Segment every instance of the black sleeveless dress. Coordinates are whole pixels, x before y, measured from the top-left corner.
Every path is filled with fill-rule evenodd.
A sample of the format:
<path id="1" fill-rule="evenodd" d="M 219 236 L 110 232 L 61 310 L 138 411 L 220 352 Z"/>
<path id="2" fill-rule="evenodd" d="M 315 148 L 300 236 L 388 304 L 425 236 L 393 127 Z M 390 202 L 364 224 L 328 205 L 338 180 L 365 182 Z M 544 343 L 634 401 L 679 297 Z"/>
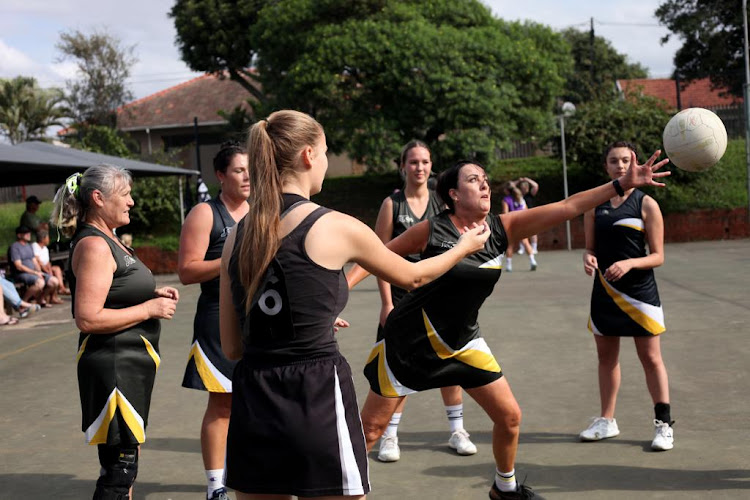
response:
<path id="1" fill-rule="evenodd" d="M 302 497 L 364 495 L 370 490 L 366 447 L 350 367 L 339 351 L 332 325 L 348 300 L 348 287 L 343 271 L 323 268 L 311 260 L 305 251 L 305 238 L 311 227 L 330 210 L 319 206 L 284 238 L 256 293 L 249 314 L 245 313 L 245 290 L 238 277 L 238 249 L 244 229 L 244 220 L 238 224 L 236 244 L 229 265 L 233 300 L 242 332 L 243 355 L 234 372 L 233 381 L 232 413 L 227 440 L 227 486 L 244 493 L 293 495 Z M 309 201 L 296 195 L 284 195 L 284 210 Z"/>
<path id="2" fill-rule="evenodd" d="M 438 214 L 443 210 L 444 205 L 437 194 L 434 190 L 429 190 L 429 201 L 422 217 L 417 217 L 411 209 L 406 199 L 405 191 L 401 190 L 390 196 L 393 205 L 392 220 L 392 225 L 393 229 L 391 239 L 396 238 L 414 225 Z M 401 288 L 391 285 L 392 302 L 393 300 L 394 307 L 408 292 Z M 420 254 L 406 256 L 406 259 L 412 262 L 416 262 L 420 260 Z"/>
<path id="3" fill-rule="evenodd" d="M 160 320 L 149 319 L 127 329 L 106 334 L 79 334 L 77 366 L 79 388 L 82 410 L 82 428 L 89 444 L 134 445 L 144 442 L 152 391 L 156 372 L 160 363 L 159 348 Z M 150 270 L 132 253 L 125 252 L 118 244 L 96 228 L 84 224 L 76 233 L 71 243 L 69 263 L 78 242 L 85 237 L 101 237 L 107 242 L 117 265 L 104 307 L 112 309 L 120 309 L 140 304 L 154 298 L 155 282 Z M 72 269 L 67 269 L 67 276 L 70 283 L 74 312 L 77 283 Z"/>
<path id="4" fill-rule="evenodd" d="M 236 362 L 228 360 L 221 350 L 219 330 L 219 277 L 200 283 L 201 294 L 198 300 L 194 322 L 194 334 L 182 384 L 183 387 L 219 393 L 232 393 L 231 378 Z M 212 208 L 213 224 L 209 238 L 209 244 L 203 260 L 212 260 L 221 258 L 224 242 L 233 229 L 236 223 L 218 196 L 206 202 Z"/>
<path id="5" fill-rule="evenodd" d="M 621 206 L 614 208 L 608 200 L 595 209 L 595 251 L 599 268 L 593 284 L 590 313 L 588 328 L 595 334 L 609 336 L 645 336 L 658 335 L 665 331 L 665 322 L 653 269 L 640 270 L 632 269 L 619 280 L 611 283 L 604 279 L 603 273 L 614 263 L 621 260 L 646 256 L 646 237 L 642 212 L 644 193 L 635 189 Z"/>
<path id="6" fill-rule="evenodd" d="M 477 387 L 491 383 L 502 376 L 501 369 L 481 335 L 477 320 L 479 309 L 485 300 L 492 292 L 501 274 L 502 259 L 508 243 L 504 229 L 497 215 L 489 214 L 485 220 L 492 233 L 482 250 L 465 258 L 442 276 L 432 282 L 409 293 L 395 307 L 386 320 L 383 338 L 374 345 L 364 370 L 373 392 L 385 397 L 397 397 L 429 389 L 457 385 L 467 388 Z M 441 254 L 455 245 L 460 235 L 450 218 L 448 211 L 430 218 L 430 237 L 422 259 Z"/>

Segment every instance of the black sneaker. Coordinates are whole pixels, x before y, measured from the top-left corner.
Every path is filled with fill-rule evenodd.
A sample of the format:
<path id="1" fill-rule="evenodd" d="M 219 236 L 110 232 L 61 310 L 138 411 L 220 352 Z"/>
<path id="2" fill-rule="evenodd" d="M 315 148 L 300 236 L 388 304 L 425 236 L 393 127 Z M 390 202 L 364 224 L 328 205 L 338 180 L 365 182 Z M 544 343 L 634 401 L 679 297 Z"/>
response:
<path id="1" fill-rule="evenodd" d="M 230 500 L 228 494 L 227 490 L 225 488 L 221 488 L 214 491 L 211 497 L 207 497 L 207 500 Z"/>
<path id="2" fill-rule="evenodd" d="M 544 500 L 544 498 L 539 495 L 534 493 L 531 488 L 523 484 L 519 484 L 517 490 L 513 492 L 504 492 L 498 489 L 493 479 L 492 487 L 489 493 L 489 498 L 492 500 L 520 500 L 529 499 Z"/>

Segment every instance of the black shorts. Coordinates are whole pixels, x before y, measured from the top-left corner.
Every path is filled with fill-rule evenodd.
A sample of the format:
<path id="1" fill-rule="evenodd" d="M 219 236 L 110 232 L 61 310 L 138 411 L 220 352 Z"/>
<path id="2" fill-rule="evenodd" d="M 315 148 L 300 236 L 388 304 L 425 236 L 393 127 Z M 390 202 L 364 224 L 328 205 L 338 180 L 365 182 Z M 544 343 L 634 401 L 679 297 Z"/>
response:
<path id="1" fill-rule="evenodd" d="M 240 492 L 259 494 L 282 494 L 308 497 L 342 495 L 364 495 L 370 491 L 366 446 L 350 367 L 341 355 L 277 366 L 263 367 L 243 359 L 237 366 L 233 378 L 232 412 L 227 440 L 227 485 Z"/>

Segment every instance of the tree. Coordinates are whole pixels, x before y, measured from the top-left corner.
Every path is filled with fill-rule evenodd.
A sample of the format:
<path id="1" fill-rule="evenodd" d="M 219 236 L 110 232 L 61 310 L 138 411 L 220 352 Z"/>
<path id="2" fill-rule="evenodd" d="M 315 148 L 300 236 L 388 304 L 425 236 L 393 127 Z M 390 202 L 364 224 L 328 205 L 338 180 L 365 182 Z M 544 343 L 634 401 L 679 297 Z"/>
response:
<path id="1" fill-rule="evenodd" d="M 492 161 L 498 149 L 508 146 L 513 138 L 534 139 L 548 130 L 555 101 L 562 91 L 565 70 L 571 66 L 570 56 L 560 36 L 538 24 L 507 23 L 493 17 L 487 7 L 475 0 L 396 1 L 392 0 L 280 0 L 263 7 L 253 28 L 257 50 L 257 70 L 266 93 L 273 98 L 258 110 L 264 113 L 272 109 L 293 108 L 311 113 L 325 126 L 331 151 L 346 152 L 375 171 L 391 167 L 401 145 L 413 137 L 427 141 L 443 164 L 461 157 L 474 157 L 480 161 Z"/>
<path id="2" fill-rule="evenodd" d="M 61 120 L 69 115 L 63 105 L 63 93 L 58 89 L 43 89 L 39 88 L 35 79 L 31 77 L 19 76 L 13 79 L 0 79 L 0 133 L 7 138 L 13 144 L 36 139 L 43 139 L 46 131 L 50 126 L 62 126 Z"/>
<path id="3" fill-rule="evenodd" d="M 239 83 L 256 99 L 260 101 L 264 100 L 263 93 L 260 89 L 256 74 L 250 70 L 257 51 L 250 28 L 257 22 L 258 11 L 268 2 L 259 0 L 177 0 L 168 15 L 174 19 L 177 34 L 176 41 L 182 58 L 192 70 L 212 73 L 220 75 L 227 71 L 231 79 Z"/>
<path id="4" fill-rule="evenodd" d="M 138 61 L 134 55 L 134 46 L 124 47 L 119 39 L 107 33 L 98 32 L 88 35 L 75 31 L 62 33 L 56 47 L 61 53 L 59 61 L 71 59 L 77 62 L 79 79 L 67 82 L 67 100 L 72 111 L 74 120 L 78 123 L 114 127 L 116 123 L 115 111 L 120 106 L 133 98 L 132 92 L 127 88 L 126 80 L 130 75 L 131 68 Z"/>
<path id="5" fill-rule="evenodd" d="M 620 140 L 629 141 L 637 147 L 639 161 L 643 162 L 657 149 L 662 149 L 661 144 L 663 128 L 671 117 L 670 110 L 666 109 L 664 102 L 654 97 L 642 95 L 638 91 L 623 97 L 613 91 L 608 94 L 603 94 L 595 100 L 584 103 L 577 108 L 575 115 L 567 119 L 565 128 L 568 159 L 582 168 L 590 182 L 587 187 L 592 187 L 607 179 L 602 154 L 605 147 L 611 143 Z"/>
<path id="6" fill-rule="evenodd" d="M 655 13 L 660 22 L 668 27 L 671 32 L 682 40 L 683 44 L 674 57 L 675 76 L 687 80 L 709 77 L 715 87 L 726 87 L 730 93 L 736 96 L 743 96 L 744 67 L 743 40 L 743 14 L 740 1 L 731 0 L 668 0 L 661 3 Z M 661 41 L 665 43 L 673 36 L 669 33 Z"/>
<path id="7" fill-rule="evenodd" d="M 605 38 L 595 36 L 593 42 L 593 60 L 592 53 L 591 33 L 569 28 L 560 33 L 570 46 L 574 62 L 574 70 L 568 75 L 564 100 L 577 104 L 596 98 L 604 93 L 611 93 L 617 79 L 628 79 L 647 78 L 649 72 L 639 63 L 629 63 L 626 55 L 618 53 Z"/>
<path id="8" fill-rule="evenodd" d="M 70 136 L 65 139 L 66 143 L 75 148 L 93 152 L 125 158 L 135 158 L 134 150 L 136 149 L 137 145 L 129 136 L 120 132 L 113 128 L 101 125 L 77 124 L 75 134 Z"/>

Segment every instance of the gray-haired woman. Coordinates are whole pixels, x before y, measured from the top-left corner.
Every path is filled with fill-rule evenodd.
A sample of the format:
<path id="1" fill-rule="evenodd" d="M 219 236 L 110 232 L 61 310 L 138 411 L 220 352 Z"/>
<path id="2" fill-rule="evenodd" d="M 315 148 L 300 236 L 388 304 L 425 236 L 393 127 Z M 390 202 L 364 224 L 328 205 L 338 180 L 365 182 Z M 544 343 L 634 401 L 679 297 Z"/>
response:
<path id="1" fill-rule="evenodd" d="M 160 360 L 158 345 L 161 319 L 172 319 L 179 296 L 176 289 L 169 287 L 156 288 L 152 273 L 115 234 L 115 229 L 131 222 L 129 212 L 134 204 L 131 194 L 131 177 L 128 171 L 112 165 L 99 165 L 70 177 L 57 193 L 52 217 L 59 230 L 72 238 L 67 276 L 72 292 L 73 315 L 80 332 L 77 360 L 79 390 L 82 409 L 82 428 L 90 445 L 97 445 L 102 471 L 97 483 L 93 499 L 130 498 L 138 467 L 139 444 L 144 442 L 153 383 Z"/>

